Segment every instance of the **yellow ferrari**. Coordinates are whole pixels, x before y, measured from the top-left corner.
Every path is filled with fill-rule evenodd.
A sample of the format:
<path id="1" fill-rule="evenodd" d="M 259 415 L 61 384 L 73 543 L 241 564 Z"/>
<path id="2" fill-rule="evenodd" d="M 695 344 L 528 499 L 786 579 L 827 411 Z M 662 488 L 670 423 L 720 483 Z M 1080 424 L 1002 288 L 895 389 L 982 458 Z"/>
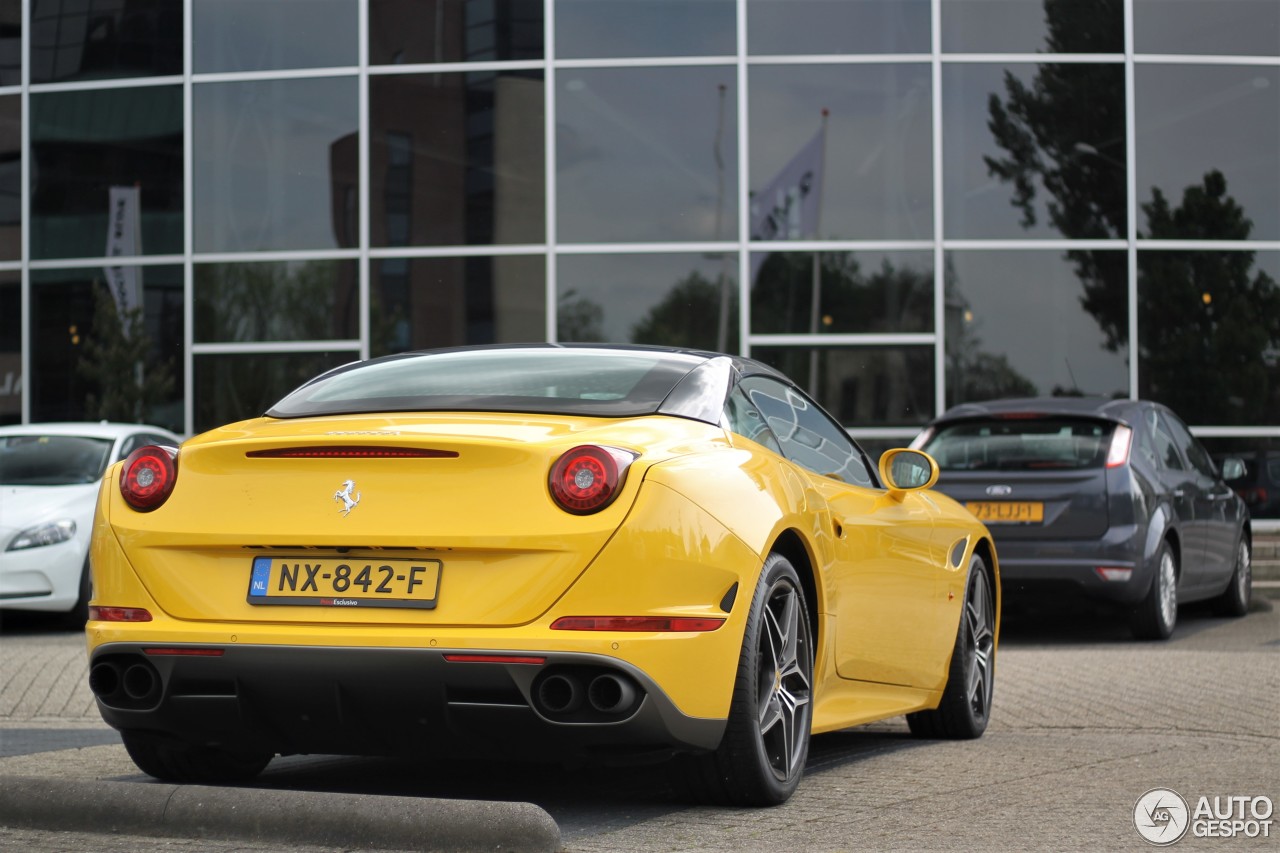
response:
<path id="1" fill-rule="evenodd" d="M 335 368 L 295 390 L 262 417 L 228 425 L 174 447 L 143 447 L 108 471 L 99 494 L 91 551 L 94 592 L 87 629 L 91 690 L 139 768 L 163 781 L 219 783 L 251 779 L 277 754 L 423 755 L 488 753 L 600 760 L 670 760 L 700 799 L 734 804 L 776 805 L 795 792 L 813 735 L 903 714 L 920 737 L 973 738 L 983 733 L 991 710 L 1000 602 L 997 558 L 987 529 L 962 507 L 933 490 L 938 465 L 923 451 L 889 450 L 875 467 L 845 431 L 781 373 L 747 358 L 646 347 L 528 345 L 405 353 Z"/>

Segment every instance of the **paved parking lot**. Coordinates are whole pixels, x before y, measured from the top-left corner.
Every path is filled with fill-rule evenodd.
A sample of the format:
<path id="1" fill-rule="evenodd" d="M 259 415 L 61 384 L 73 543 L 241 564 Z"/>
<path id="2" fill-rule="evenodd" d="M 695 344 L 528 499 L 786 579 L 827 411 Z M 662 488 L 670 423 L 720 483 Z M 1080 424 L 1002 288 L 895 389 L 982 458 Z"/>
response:
<path id="1" fill-rule="evenodd" d="M 498 799 L 537 803 L 555 819 L 568 853 L 623 850 L 1046 850 L 1147 849 L 1131 823 L 1134 802 L 1151 787 L 1170 787 L 1194 803 L 1199 796 L 1280 796 L 1280 616 L 1275 589 L 1264 591 L 1245 620 L 1218 619 L 1203 609 L 1187 608 L 1171 643 L 1132 643 L 1124 629 L 1085 610 L 1011 615 L 1005 627 L 991 728 L 976 742 L 920 742 L 909 737 L 902 719 L 816 738 L 805 780 L 794 800 L 777 809 L 751 810 L 691 807 L 677 800 L 663 773 L 648 769 L 617 770 L 509 765 L 450 765 L 425 768 L 414 762 L 315 757 L 278 758 L 257 786 L 276 790 Z M 0 775 L 149 782 L 134 769 L 111 732 L 102 728 L 84 683 L 85 665 L 79 636 L 6 627 L 0 638 Z M 278 850 L 279 845 L 247 841 L 144 839 L 130 836 L 63 834 L 13 827 L 0 829 L 0 850 Z M 1198 839 L 1187 835 L 1177 847 L 1209 850 L 1274 848 L 1275 839 Z M 346 848 L 302 846 L 311 852 Z"/>

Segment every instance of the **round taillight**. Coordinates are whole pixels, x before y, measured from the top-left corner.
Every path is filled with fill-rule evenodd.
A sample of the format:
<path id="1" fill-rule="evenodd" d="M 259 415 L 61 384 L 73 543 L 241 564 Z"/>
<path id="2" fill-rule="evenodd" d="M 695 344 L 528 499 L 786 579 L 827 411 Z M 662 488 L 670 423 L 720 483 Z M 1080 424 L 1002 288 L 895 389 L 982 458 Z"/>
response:
<path id="1" fill-rule="evenodd" d="M 622 487 L 627 469 L 635 457 L 633 453 L 615 448 L 590 445 L 584 445 L 573 448 L 561 456 L 552 467 L 549 479 L 550 492 L 554 500 L 562 509 L 575 514 L 589 514 L 604 509 L 616 498 Z"/>
<path id="2" fill-rule="evenodd" d="M 120 473 L 120 490 L 123 498 L 131 506 L 140 511 L 151 511 L 163 504 L 173 490 L 176 478 L 176 449 L 150 445 L 135 450 L 126 459 Z"/>

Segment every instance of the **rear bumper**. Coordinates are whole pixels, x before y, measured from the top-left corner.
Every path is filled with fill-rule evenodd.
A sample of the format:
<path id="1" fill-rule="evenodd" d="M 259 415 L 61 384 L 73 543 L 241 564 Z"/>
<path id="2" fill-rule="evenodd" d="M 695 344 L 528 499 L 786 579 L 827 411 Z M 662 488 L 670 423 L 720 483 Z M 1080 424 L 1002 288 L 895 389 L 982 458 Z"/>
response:
<path id="1" fill-rule="evenodd" d="M 1089 597 L 1124 604 L 1135 604 L 1145 596 L 1151 583 L 1154 562 L 1144 556 L 1144 538 L 1136 525 L 1111 528 L 1102 538 L 1075 540 L 1011 540 L 1001 537 L 998 526 L 991 528 L 1000 558 L 1002 592 L 1015 596 L 1023 594 L 1031 596 L 1070 587 Z M 1127 581 L 1107 580 L 1097 571 L 1100 567 L 1131 570 Z"/>
<path id="2" fill-rule="evenodd" d="M 448 660 L 447 655 L 476 655 L 473 649 L 169 645 L 165 649 L 219 650 L 218 655 L 147 654 L 156 644 L 106 643 L 93 651 L 89 679 L 105 722 L 120 730 L 148 733 L 241 752 L 377 755 L 499 756 L 624 758 L 713 749 L 723 735 L 724 719 L 693 718 L 679 711 L 658 685 L 641 670 L 617 658 L 583 653 L 512 651 L 510 655 L 542 662 L 526 663 Z"/>

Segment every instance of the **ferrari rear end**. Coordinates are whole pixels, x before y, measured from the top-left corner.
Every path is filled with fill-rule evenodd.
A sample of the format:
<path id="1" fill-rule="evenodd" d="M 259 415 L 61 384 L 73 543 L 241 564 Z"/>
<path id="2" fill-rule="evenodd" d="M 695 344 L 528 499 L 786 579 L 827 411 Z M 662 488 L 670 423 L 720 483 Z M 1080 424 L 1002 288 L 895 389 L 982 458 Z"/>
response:
<path id="1" fill-rule="evenodd" d="M 744 628 L 732 606 L 737 588 L 751 588 L 762 560 L 703 509 L 650 477 L 656 466 L 697 449 L 729 451 L 721 428 L 695 418 L 658 412 L 630 415 L 600 376 L 559 413 L 556 402 L 517 403 L 533 395 L 521 392 L 471 411 L 403 411 L 376 388 L 377 374 L 366 381 L 374 400 L 337 406 L 315 400 L 204 434 L 178 448 L 144 448 L 108 472 L 99 496 L 92 548 L 95 593 L 89 621 L 90 683 L 105 721 L 120 731 L 133 758 L 147 773 L 175 781 L 226 781 L 251 777 L 275 754 L 316 753 L 378 755 L 466 753 L 632 756 L 712 749 L 721 738 Z M 692 360 L 670 375 L 662 400 L 699 364 Z M 619 367 L 651 381 L 653 366 L 637 362 Z M 602 400 L 623 414 L 603 418 L 590 412 Z M 414 390 L 419 404 L 440 389 Z M 562 381 L 555 400 L 571 398 Z"/>

